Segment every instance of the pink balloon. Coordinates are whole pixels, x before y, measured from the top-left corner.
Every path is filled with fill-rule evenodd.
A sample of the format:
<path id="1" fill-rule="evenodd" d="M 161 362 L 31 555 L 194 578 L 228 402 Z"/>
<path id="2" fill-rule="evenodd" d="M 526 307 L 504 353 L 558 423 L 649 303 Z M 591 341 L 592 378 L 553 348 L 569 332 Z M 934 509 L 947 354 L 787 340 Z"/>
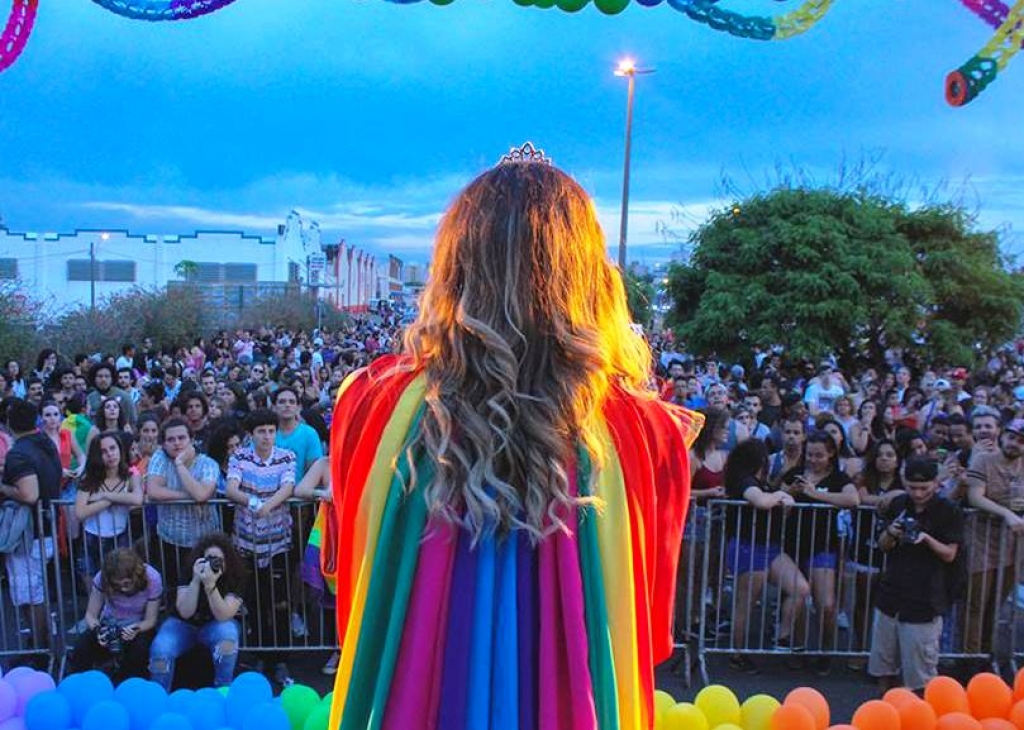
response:
<path id="1" fill-rule="evenodd" d="M 0 723 L 15 715 L 17 707 L 17 691 L 5 680 L 0 678 Z"/>
<path id="2" fill-rule="evenodd" d="M 24 718 L 20 716 L 7 719 L 0 724 L 0 730 L 26 730 Z"/>
<path id="3" fill-rule="evenodd" d="M 19 717 L 24 715 L 26 705 L 31 698 L 38 694 L 56 689 L 53 678 L 49 674 L 40 671 L 34 671 L 27 675 L 22 674 L 11 679 L 10 673 L 6 680 L 14 689 L 17 695 L 17 702 L 15 715 Z M 1 724 L 0 730 L 7 730 Z"/>
<path id="4" fill-rule="evenodd" d="M 27 666 L 17 666 L 8 672 L 5 678 L 9 681 L 17 677 L 29 675 L 36 671 L 32 668 Z"/>

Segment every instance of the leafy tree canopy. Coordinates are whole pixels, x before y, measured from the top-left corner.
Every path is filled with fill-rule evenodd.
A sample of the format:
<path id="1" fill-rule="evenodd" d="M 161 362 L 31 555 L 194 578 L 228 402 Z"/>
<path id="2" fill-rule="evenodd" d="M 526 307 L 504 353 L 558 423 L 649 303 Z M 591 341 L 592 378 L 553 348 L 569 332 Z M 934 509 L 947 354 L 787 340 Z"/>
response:
<path id="1" fill-rule="evenodd" d="M 879 363 L 887 347 L 913 347 L 932 362 L 971 363 L 979 350 L 1001 343 L 1018 331 L 1021 319 L 1022 280 L 1006 270 L 995 233 L 973 231 L 974 219 L 957 205 L 931 204 L 913 210 L 903 202 L 867 192 L 785 186 L 749 198 L 713 215 L 692 234 L 693 253 L 688 264 L 674 264 L 669 273 L 669 291 L 675 303 L 669 321 L 692 350 L 736 358 L 747 356 L 754 345 L 782 344 L 793 357 L 817 358 L 834 352 L 847 361 L 862 354 Z"/>

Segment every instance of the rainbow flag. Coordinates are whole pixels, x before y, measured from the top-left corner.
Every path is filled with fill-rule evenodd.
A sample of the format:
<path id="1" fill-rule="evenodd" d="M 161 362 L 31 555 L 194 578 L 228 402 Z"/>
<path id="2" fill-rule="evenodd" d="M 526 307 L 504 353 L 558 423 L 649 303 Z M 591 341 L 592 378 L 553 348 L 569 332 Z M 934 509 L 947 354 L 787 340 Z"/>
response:
<path id="1" fill-rule="evenodd" d="M 322 572 L 336 586 L 338 627 L 342 643 L 329 727 L 333 730 L 488 730 L 634 730 L 653 727 L 654 666 L 669 657 L 677 561 L 689 494 L 688 448 L 703 423 L 701 416 L 657 400 L 643 400 L 616 390 L 604 406 L 603 436 L 609 458 L 594 480 L 585 451 L 570 466 L 570 487 L 585 494 L 591 485 L 604 504 L 600 512 L 586 507 L 561 517 L 577 529 L 534 544 L 523 534 L 483 537 L 474 546 L 467 532 L 428 514 L 420 492 L 403 493 L 409 470 L 404 448 L 423 419 L 425 378 L 388 356 L 350 377 L 342 387 L 334 413 L 331 450 L 334 515 L 322 536 Z M 422 459 L 414 465 L 419 475 L 428 479 L 433 465 Z"/>

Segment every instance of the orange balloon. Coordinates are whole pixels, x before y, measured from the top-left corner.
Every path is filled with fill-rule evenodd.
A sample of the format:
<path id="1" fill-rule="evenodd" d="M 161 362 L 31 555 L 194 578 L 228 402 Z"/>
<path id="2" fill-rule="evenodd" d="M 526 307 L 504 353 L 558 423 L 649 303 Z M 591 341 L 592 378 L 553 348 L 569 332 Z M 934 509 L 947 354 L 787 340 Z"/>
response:
<path id="1" fill-rule="evenodd" d="M 827 730 L 830 722 L 830 709 L 828 701 L 819 691 L 809 687 L 802 687 L 792 690 L 786 697 L 783 704 L 795 704 L 805 707 L 813 716 L 817 730 Z"/>
<path id="2" fill-rule="evenodd" d="M 903 701 L 897 708 L 901 721 L 901 730 L 935 730 L 937 719 L 934 709 L 926 702 L 914 696 L 912 699 Z"/>
<path id="3" fill-rule="evenodd" d="M 982 730 L 981 722 L 967 714 L 962 712 L 952 712 L 939 717 L 935 730 Z"/>
<path id="4" fill-rule="evenodd" d="M 1014 703 L 1024 700 L 1024 667 L 1017 672 L 1015 677 L 1013 691 Z"/>
<path id="5" fill-rule="evenodd" d="M 1009 714 L 1009 720 L 1015 725 L 1018 730 L 1024 730 L 1024 700 L 1014 703 Z"/>
<path id="6" fill-rule="evenodd" d="M 983 730 L 1016 730 L 1016 726 L 1011 722 L 1005 719 L 999 718 L 987 718 L 980 721 Z"/>
<path id="7" fill-rule="evenodd" d="M 902 687 L 895 687 L 887 691 L 883 697 L 883 701 L 888 703 L 898 708 L 900 705 L 908 702 L 921 701 L 919 697 L 911 691 Z"/>
<path id="8" fill-rule="evenodd" d="M 808 709 L 799 704 L 786 704 L 779 707 L 772 716 L 770 723 L 770 730 L 817 730 L 814 717 Z"/>
<path id="9" fill-rule="evenodd" d="M 880 700 L 871 700 L 861 705 L 854 714 L 851 724 L 859 730 L 899 730 L 901 725 L 900 715 L 893 706 Z"/>
<path id="10" fill-rule="evenodd" d="M 940 718 L 946 714 L 959 712 L 969 715 L 970 709 L 965 689 L 954 679 L 944 676 L 937 676 L 931 680 L 925 689 L 925 699 L 932 707 Z"/>
<path id="11" fill-rule="evenodd" d="M 831 726 L 828 730 L 858 730 L 854 726 L 846 724 L 839 724 Z"/>
<path id="12" fill-rule="evenodd" d="M 989 718 L 1006 718 L 1009 714 L 1013 704 L 1013 692 L 1000 677 L 991 673 L 979 673 L 970 680 L 967 686 L 966 692 L 972 716 L 979 720 Z"/>

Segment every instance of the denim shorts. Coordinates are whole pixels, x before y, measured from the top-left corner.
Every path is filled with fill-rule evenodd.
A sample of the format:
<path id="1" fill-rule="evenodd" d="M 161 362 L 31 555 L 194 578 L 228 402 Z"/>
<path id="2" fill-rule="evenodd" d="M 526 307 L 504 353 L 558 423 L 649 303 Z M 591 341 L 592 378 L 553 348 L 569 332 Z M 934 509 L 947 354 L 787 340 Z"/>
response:
<path id="1" fill-rule="evenodd" d="M 832 552 L 819 552 L 812 555 L 809 561 L 801 566 L 807 571 L 817 569 L 822 569 L 837 570 L 838 564 L 838 553 Z"/>
<path id="2" fill-rule="evenodd" d="M 726 568 L 736 576 L 749 572 L 766 572 L 772 563 L 782 552 L 780 546 L 769 544 L 754 544 L 741 541 L 736 538 L 731 538 L 727 544 L 726 549 Z"/>

